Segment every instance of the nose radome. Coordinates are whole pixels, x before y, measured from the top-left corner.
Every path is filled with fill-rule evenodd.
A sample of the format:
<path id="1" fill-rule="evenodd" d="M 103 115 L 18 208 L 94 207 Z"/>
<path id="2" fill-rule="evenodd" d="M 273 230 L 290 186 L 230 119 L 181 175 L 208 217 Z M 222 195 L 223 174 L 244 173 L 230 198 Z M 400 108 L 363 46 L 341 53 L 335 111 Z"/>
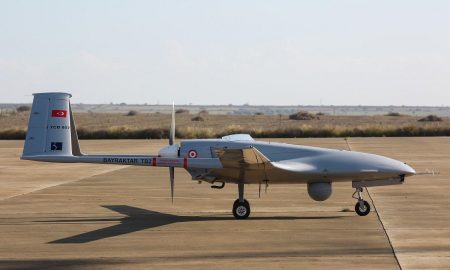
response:
<path id="1" fill-rule="evenodd" d="M 411 176 L 416 174 L 416 171 L 411 167 L 405 163 L 400 161 L 397 161 L 397 162 L 391 165 L 391 171 L 395 173 L 397 175 Z"/>
<path id="2" fill-rule="evenodd" d="M 375 172 L 393 177 L 402 175 L 407 176 L 415 175 L 416 171 L 405 163 L 391 158 L 379 155 L 357 152 L 345 152 L 347 160 L 350 160 L 351 164 L 348 164 L 348 167 L 352 168 L 359 167 L 361 172 Z"/>
<path id="3" fill-rule="evenodd" d="M 380 156 L 379 155 L 377 161 L 378 161 L 380 165 L 379 170 L 380 172 L 383 171 L 387 172 L 392 173 L 395 175 L 403 175 L 408 176 L 415 175 L 416 171 L 411 167 L 405 163 L 391 158 Z"/>
<path id="4" fill-rule="evenodd" d="M 401 174 L 404 174 L 405 176 L 409 176 L 417 174 L 416 173 L 416 171 L 411 167 L 405 163 L 401 164 L 403 165 L 401 169 L 400 168 Z"/>

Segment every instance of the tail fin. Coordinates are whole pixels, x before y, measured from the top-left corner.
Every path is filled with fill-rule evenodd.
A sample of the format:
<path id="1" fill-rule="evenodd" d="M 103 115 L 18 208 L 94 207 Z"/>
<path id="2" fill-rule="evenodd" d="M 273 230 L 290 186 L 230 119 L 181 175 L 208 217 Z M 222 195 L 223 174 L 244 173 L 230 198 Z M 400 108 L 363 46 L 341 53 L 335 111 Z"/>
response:
<path id="1" fill-rule="evenodd" d="M 27 134 L 24 146 L 22 158 L 26 159 L 27 157 L 44 155 L 51 156 L 82 156 L 79 145 L 78 139 L 70 104 L 70 99 L 71 95 L 67 93 L 35 93 L 33 103 L 30 115 Z"/>

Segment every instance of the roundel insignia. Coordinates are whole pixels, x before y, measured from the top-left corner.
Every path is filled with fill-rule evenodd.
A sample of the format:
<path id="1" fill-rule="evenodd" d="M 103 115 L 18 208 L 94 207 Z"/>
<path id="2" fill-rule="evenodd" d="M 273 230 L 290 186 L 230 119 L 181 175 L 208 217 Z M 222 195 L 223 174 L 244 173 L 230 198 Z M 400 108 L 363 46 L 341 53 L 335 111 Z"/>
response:
<path id="1" fill-rule="evenodd" d="M 197 158 L 198 154 L 196 150 L 189 150 L 188 153 L 188 157 L 191 158 Z"/>

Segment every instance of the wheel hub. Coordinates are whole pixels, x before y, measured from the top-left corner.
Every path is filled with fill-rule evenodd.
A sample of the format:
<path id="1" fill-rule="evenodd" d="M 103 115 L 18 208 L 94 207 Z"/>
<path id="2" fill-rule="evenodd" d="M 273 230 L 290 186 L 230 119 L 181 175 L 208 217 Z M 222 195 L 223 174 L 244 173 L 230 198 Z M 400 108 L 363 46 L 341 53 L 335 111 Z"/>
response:
<path id="1" fill-rule="evenodd" d="M 247 211 L 246 207 L 242 206 L 238 206 L 236 209 L 236 213 L 240 216 L 245 216 L 247 212 Z"/>

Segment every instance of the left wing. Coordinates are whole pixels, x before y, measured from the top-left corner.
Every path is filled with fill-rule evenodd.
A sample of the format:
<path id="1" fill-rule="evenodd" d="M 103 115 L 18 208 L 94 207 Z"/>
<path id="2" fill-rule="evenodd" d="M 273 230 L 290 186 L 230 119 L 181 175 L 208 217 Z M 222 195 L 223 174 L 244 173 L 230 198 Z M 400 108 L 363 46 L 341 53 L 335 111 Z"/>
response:
<path id="1" fill-rule="evenodd" d="M 213 149 L 214 153 L 216 154 L 222 165 L 222 168 L 218 169 L 214 169 L 209 172 L 208 175 L 220 179 L 233 182 L 236 182 L 242 179 L 246 182 L 259 182 L 266 181 L 267 179 L 266 171 L 272 169 L 273 167 L 269 159 L 257 149 L 253 147 L 241 148 L 228 148 L 217 148 Z"/>
<path id="2" fill-rule="evenodd" d="M 247 168 L 258 169 L 265 168 L 266 165 L 270 164 L 270 160 L 261 153 L 260 151 L 253 147 L 246 148 L 240 148 L 236 149 L 224 148 L 215 148 L 214 151 L 217 156 L 221 162 L 224 168 Z"/>

